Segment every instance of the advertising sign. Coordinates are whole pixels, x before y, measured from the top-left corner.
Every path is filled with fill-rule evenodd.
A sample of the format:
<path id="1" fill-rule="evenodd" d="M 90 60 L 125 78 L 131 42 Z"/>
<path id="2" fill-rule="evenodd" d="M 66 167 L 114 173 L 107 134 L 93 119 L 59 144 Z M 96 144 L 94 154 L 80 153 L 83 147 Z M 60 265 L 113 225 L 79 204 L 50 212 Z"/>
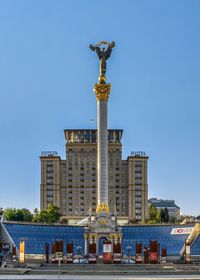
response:
<path id="1" fill-rule="evenodd" d="M 150 261 L 153 262 L 158 262 L 158 253 L 156 252 L 150 252 Z"/>
<path id="2" fill-rule="evenodd" d="M 122 257 L 120 253 L 114 253 L 114 258 L 113 259 L 114 263 L 121 263 L 121 261 Z"/>
<path id="3" fill-rule="evenodd" d="M 55 259 L 58 260 L 63 259 L 63 252 L 56 252 L 55 255 Z"/>
<path id="4" fill-rule="evenodd" d="M 137 264 L 138 263 L 142 263 L 142 254 L 136 254 L 135 259 Z"/>
<path id="5" fill-rule="evenodd" d="M 103 262 L 106 263 L 112 263 L 112 244 L 108 243 L 104 243 L 103 246 Z"/>
<path id="6" fill-rule="evenodd" d="M 103 260 L 106 261 L 111 261 L 112 259 L 112 254 L 110 253 L 103 253 Z"/>
<path id="7" fill-rule="evenodd" d="M 96 263 L 96 254 L 92 253 L 89 253 L 89 258 L 88 259 L 89 263 Z"/>
<path id="8" fill-rule="evenodd" d="M 106 253 L 111 253 L 112 251 L 112 245 L 110 244 L 103 244 L 103 252 Z"/>
<path id="9" fill-rule="evenodd" d="M 20 245 L 19 256 L 19 261 L 20 263 L 24 263 L 25 261 L 25 241 L 20 241 Z"/>
<path id="10" fill-rule="evenodd" d="M 172 229 L 171 234 L 190 234 L 193 228 L 194 227 L 185 227 L 183 228 L 174 228 Z"/>
<path id="11" fill-rule="evenodd" d="M 162 263 L 166 263 L 167 261 L 167 249 L 166 248 L 162 248 L 161 253 L 161 261 Z"/>

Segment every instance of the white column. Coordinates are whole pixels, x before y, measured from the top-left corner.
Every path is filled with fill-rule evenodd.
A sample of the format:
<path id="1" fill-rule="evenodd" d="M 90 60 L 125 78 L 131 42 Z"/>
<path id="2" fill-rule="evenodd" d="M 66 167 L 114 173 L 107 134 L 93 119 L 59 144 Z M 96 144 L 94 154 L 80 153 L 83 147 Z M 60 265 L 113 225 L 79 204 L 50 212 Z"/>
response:
<path id="1" fill-rule="evenodd" d="M 98 122 L 97 143 L 97 166 L 98 170 L 97 174 L 98 198 L 98 206 L 102 203 L 106 203 L 108 206 L 108 134 L 107 130 L 108 116 L 107 109 L 108 105 L 106 100 L 97 100 Z"/>
<path id="2" fill-rule="evenodd" d="M 85 244 L 84 250 L 85 248 L 84 253 L 86 256 L 88 253 L 88 238 L 85 237 L 85 243 L 84 246 Z"/>

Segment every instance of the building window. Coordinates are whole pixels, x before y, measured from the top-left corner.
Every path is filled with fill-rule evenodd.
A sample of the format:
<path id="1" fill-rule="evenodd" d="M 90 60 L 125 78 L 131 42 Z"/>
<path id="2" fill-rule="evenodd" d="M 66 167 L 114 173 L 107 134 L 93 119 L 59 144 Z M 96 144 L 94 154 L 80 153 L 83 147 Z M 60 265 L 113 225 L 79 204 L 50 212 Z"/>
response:
<path id="1" fill-rule="evenodd" d="M 53 191 L 52 190 L 48 190 L 47 192 L 47 196 L 53 196 Z"/>
<path id="2" fill-rule="evenodd" d="M 136 197 L 140 197 L 141 195 L 141 191 L 136 191 L 135 194 Z"/>
<path id="3" fill-rule="evenodd" d="M 53 201 L 53 197 L 49 197 L 48 195 L 47 199 L 47 203 L 52 203 Z"/>
<path id="4" fill-rule="evenodd" d="M 141 185 L 142 184 L 142 180 L 140 179 L 136 179 L 135 181 L 135 185 Z"/>
<path id="5" fill-rule="evenodd" d="M 137 208 L 141 208 L 141 203 L 136 203 L 135 206 Z"/>
<path id="6" fill-rule="evenodd" d="M 47 192 L 49 190 L 53 190 L 53 185 L 48 183 L 47 186 Z"/>
<path id="7" fill-rule="evenodd" d="M 135 167 L 142 167 L 142 162 L 140 161 L 135 161 Z"/>
<path id="8" fill-rule="evenodd" d="M 137 202 L 141 202 L 141 197 L 136 197 L 135 200 Z"/>
<path id="9" fill-rule="evenodd" d="M 141 219 L 141 215 L 136 215 L 136 220 L 140 221 Z"/>

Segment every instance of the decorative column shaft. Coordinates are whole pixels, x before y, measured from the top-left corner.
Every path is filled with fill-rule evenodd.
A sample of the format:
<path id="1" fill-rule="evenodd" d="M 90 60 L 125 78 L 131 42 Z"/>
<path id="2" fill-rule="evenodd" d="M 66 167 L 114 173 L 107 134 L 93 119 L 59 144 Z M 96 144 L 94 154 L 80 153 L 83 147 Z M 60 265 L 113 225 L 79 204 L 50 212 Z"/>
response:
<path id="1" fill-rule="evenodd" d="M 88 234 L 84 234 L 84 238 L 85 242 L 84 247 L 84 254 L 87 255 L 88 253 Z"/>
<path id="2" fill-rule="evenodd" d="M 98 205 L 102 204 L 103 203 L 108 204 L 108 187 L 107 189 L 108 183 L 108 144 L 107 137 L 108 139 L 107 132 L 107 101 L 102 100 L 98 100 L 97 102 L 98 122 L 97 143 L 97 166 L 98 172 L 97 183 L 99 187 L 98 188 Z"/>
<path id="3" fill-rule="evenodd" d="M 97 140 L 97 187 L 98 185 L 97 191 L 97 195 L 98 203 L 97 210 L 99 205 L 107 207 L 108 205 L 108 102 L 110 91 L 111 84 L 95 84 L 94 89 L 97 99 L 97 111 L 98 117 Z"/>

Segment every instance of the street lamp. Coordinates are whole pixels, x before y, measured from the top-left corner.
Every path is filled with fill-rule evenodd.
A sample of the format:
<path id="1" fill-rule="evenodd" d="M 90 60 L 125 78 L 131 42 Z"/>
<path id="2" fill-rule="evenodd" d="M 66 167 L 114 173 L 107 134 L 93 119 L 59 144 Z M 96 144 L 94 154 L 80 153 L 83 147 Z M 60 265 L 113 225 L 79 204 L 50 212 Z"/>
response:
<path id="1" fill-rule="evenodd" d="M 82 247 L 81 246 L 77 246 L 76 248 L 78 253 L 79 253 L 80 257 L 79 255 L 79 262 L 80 264 L 81 253 L 81 249 Z"/>
<path id="2" fill-rule="evenodd" d="M 128 258 L 128 262 L 130 265 L 130 255 L 131 257 L 130 252 L 132 248 L 129 244 L 127 247 Z"/>

